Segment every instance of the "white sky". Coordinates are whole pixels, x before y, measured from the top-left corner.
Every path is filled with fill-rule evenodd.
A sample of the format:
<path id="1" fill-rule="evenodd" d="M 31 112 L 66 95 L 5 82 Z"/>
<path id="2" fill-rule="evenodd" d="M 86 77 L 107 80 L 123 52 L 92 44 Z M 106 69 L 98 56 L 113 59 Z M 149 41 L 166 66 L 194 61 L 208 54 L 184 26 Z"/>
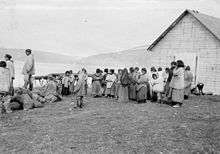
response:
<path id="1" fill-rule="evenodd" d="M 87 56 L 102 53 L 114 52 L 138 46 L 149 44 L 176 18 L 187 8 L 197 10 L 203 13 L 218 17 L 220 17 L 220 0 L 0 0 L 0 47 L 11 48 L 32 48 L 32 49 L 59 53 L 68 54 L 74 56 Z"/>

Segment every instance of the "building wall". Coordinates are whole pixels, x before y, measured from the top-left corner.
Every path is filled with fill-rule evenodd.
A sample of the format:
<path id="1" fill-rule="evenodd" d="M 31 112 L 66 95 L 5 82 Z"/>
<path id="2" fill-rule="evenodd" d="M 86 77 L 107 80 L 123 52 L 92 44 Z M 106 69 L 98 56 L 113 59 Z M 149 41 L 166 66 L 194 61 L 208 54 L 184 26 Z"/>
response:
<path id="1" fill-rule="evenodd" d="M 201 82 L 205 84 L 204 90 L 213 92 L 220 95 L 220 41 L 213 36 L 210 32 L 195 19 L 192 15 L 188 14 L 153 48 L 148 54 L 153 58 L 149 61 L 152 65 L 159 66 L 169 66 L 170 62 L 175 59 L 175 55 L 182 53 L 188 53 L 188 58 L 192 57 L 193 54 L 198 56 L 197 78 L 197 82 Z M 181 57 L 186 60 L 186 56 Z M 188 61 L 192 61 L 189 58 Z M 193 68 L 195 66 L 190 66 Z M 195 70 L 192 71 L 195 72 Z"/>

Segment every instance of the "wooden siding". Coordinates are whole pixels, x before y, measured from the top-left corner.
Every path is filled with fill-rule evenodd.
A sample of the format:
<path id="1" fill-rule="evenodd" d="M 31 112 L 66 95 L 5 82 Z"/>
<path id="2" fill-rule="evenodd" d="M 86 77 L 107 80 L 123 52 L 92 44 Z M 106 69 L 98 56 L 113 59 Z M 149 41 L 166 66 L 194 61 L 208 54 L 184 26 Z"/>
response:
<path id="1" fill-rule="evenodd" d="M 188 14 L 159 42 L 148 54 L 152 57 L 149 63 L 156 66 L 162 66 L 164 67 L 169 65 L 175 55 L 179 53 L 195 53 L 198 57 L 197 77 L 197 81 L 205 84 L 205 91 L 210 91 L 220 95 L 220 42 L 203 26 L 199 22 L 199 21 L 189 14 Z"/>

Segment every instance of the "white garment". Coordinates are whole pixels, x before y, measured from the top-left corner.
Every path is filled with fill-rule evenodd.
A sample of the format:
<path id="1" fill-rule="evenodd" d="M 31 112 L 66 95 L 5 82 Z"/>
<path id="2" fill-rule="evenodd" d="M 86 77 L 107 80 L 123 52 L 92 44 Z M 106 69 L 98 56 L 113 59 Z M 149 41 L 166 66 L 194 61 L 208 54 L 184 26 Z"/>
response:
<path id="1" fill-rule="evenodd" d="M 15 74 L 14 63 L 12 61 L 8 60 L 7 62 L 6 60 L 6 65 L 7 63 L 6 68 L 8 68 L 10 73 L 10 78 L 15 78 Z"/>
<path id="2" fill-rule="evenodd" d="M 25 63 L 23 68 L 22 73 L 24 75 L 34 75 L 35 73 L 35 63 L 33 54 L 29 54 L 31 55 L 28 55 Z"/>
<path id="3" fill-rule="evenodd" d="M 9 69 L 0 67 L 0 91 L 3 92 L 9 92 L 10 84 L 10 74 Z"/>
<path id="4" fill-rule="evenodd" d="M 62 80 L 62 85 L 63 83 L 64 87 L 67 87 L 65 88 L 69 87 L 70 83 L 70 78 L 68 76 L 64 76 Z"/>
<path id="5" fill-rule="evenodd" d="M 163 71 L 158 71 L 158 75 L 159 77 L 163 77 Z"/>
<path id="6" fill-rule="evenodd" d="M 163 78 L 161 77 L 156 78 L 158 79 L 154 79 L 150 82 L 152 82 L 152 85 L 153 91 L 158 92 L 163 92 L 164 90 L 164 85 Z"/>
<path id="7" fill-rule="evenodd" d="M 106 76 L 107 88 L 111 88 L 113 84 L 116 80 L 116 78 L 117 78 L 115 74 L 111 74 L 113 75 L 109 74 Z"/>

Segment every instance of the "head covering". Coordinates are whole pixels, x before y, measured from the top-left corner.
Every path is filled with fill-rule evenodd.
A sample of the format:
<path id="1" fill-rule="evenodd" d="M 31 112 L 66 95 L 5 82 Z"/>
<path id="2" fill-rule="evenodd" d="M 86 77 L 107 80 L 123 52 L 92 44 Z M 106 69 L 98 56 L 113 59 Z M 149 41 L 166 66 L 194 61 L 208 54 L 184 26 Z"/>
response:
<path id="1" fill-rule="evenodd" d="M 128 74 L 128 70 L 126 68 L 122 71 L 121 82 L 122 86 L 128 86 L 130 82 L 129 75 Z"/>

